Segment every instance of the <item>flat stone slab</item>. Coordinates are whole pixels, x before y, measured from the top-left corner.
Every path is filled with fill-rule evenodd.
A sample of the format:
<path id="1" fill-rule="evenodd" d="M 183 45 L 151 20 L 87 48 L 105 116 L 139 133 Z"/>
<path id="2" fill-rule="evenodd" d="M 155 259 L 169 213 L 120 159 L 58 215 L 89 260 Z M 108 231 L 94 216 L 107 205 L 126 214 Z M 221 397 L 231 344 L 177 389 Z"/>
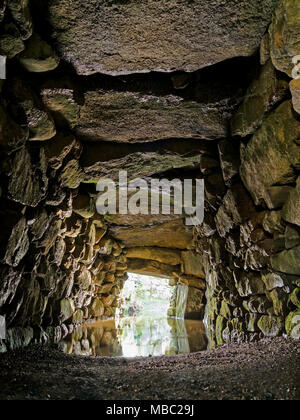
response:
<path id="1" fill-rule="evenodd" d="M 50 0 L 48 19 L 54 30 L 57 53 L 74 66 L 78 74 L 86 75 L 97 73 L 117 75 L 155 71 L 168 72 L 179 70 L 191 72 L 233 57 L 254 55 L 270 22 L 274 6 L 274 0 L 229 0 L 221 2 L 217 0 L 138 0 L 126 1 L 114 0 L 108 1 L 100 0 Z"/>
<path id="2" fill-rule="evenodd" d="M 182 249 L 184 250 L 190 248 L 193 241 L 193 234 L 191 230 L 186 227 L 183 221 L 178 220 L 147 227 L 134 228 L 126 227 L 115 227 L 111 228 L 112 236 L 123 243 L 127 248 L 146 247 L 158 247 L 165 248 Z"/>
<path id="3" fill-rule="evenodd" d="M 91 91 L 84 94 L 84 105 L 80 107 L 80 118 L 75 130 L 80 139 L 96 141 L 134 142 L 143 142 L 174 138 L 191 138 L 212 140 L 226 137 L 228 133 L 228 124 L 221 110 L 191 100 L 187 100 L 175 95 L 159 96 L 135 92 Z"/>

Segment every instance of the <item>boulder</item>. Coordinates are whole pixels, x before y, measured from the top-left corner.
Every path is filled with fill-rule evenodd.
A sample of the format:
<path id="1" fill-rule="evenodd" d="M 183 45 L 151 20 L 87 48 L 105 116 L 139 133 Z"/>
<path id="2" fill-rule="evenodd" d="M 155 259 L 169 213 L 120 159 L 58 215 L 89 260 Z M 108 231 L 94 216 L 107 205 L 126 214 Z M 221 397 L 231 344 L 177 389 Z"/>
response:
<path id="1" fill-rule="evenodd" d="M 262 279 L 265 284 L 267 291 L 270 291 L 276 288 L 281 288 L 285 286 L 286 282 L 285 278 L 281 274 L 277 273 L 269 273 L 265 275 L 262 275 Z"/>
<path id="2" fill-rule="evenodd" d="M 8 241 L 6 253 L 4 258 L 4 262 L 10 266 L 17 267 L 28 251 L 29 247 L 29 243 L 28 230 L 27 222 L 25 217 L 22 217 L 19 221 L 14 227 L 12 231 L 11 235 Z"/>
<path id="3" fill-rule="evenodd" d="M 265 216 L 263 222 L 263 227 L 265 231 L 270 233 L 272 234 L 276 233 L 280 233 L 283 234 L 285 230 L 285 227 L 282 218 L 282 212 L 280 211 L 269 211 L 265 213 Z"/>
<path id="4" fill-rule="evenodd" d="M 76 102 L 74 98 L 74 91 L 70 89 L 48 88 L 42 90 L 41 93 L 42 98 L 45 105 L 51 112 L 57 122 L 62 126 L 67 126 L 72 129 L 78 125 L 79 121 L 79 117 L 80 107 Z"/>
<path id="5" fill-rule="evenodd" d="M 62 220 L 55 218 L 56 219 L 52 220 L 42 239 L 38 244 L 38 247 L 43 249 L 43 255 L 47 255 L 52 247 L 53 247 L 56 241 L 62 230 Z"/>
<path id="6" fill-rule="evenodd" d="M 224 181 L 226 185 L 237 175 L 239 174 L 240 160 L 240 149 L 239 144 L 227 139 L 219 141 L 218 146 L 219 156 L 223 177 Z"/>
<path id="7" fill-rule="evenodd" d="M 290 82 L 290 88 L 292 96 L 292 100 L 294 109 L 299 115 L 300 113 L 300 79 L 295 79 Z"/>
<path id="8" fill-rule="evenodd" d="M 81 265 L 79 270 L 76 272 L 74 280 L 74 284 L 78 285 L 80 289 L 84 290 L 88 290 L 90 287 L 92 283 L 92 279 L 90 271 L 88 270 L 86 266 L 82 265 Z"/>
<path id="9" fill-rule="evenodd" d="M 238 225 L 244 223 L 257 213 L 256 212 L 250 197 L 242 184 L 237 184 L 228 191 L 223 200 L 223 203 L 219 209 L 215 218 L 216 226 L 219 233 L 221 237 L 225 237 L 230 231 Z"/>
<path id="10" fill-rule="evenodd" d="M 107 296 L 102 298 L 102 302 L 105 308 L 110 308 L 112 305 L 115 299 L 115 296 L 113 295 L 109 295 Z"/>
<path id="11" fill-rule="evenodd" d="M 4 25 L 0 39 L 0 54 L 5 56 L 9 59 L 13 58 L 24 50 L 25 46 L 20 33 L 16 26 L 12 23 Z"/>
<path id="12" fill-rule="evenodd" d="M 270 58 L 270 37 L 269 33 L 266 33 L 263 37 L 261 42 L 260 49 L 260 64 L 263 66 L 267 63 Z"/>
<path id="13" fill-rule="evenodd" d="M 300 246 L 299 246 L 292 249 L 284 251 L 271 257 L 271 263 L 274 270 L 288 274 L 295 275 L 300 275 Z"/>
<path id="14" fill-rule="evenodd" d="M 246 147 L 242 151 L 240 173 L 244 183 L 250 192 L 257 206 L 265 203 L 270 209 L 274 209 L 274 205 L 271 195 L 272 191 L 271 187 L 289 184 L 296 180 L 295 167 L 299 167 L 300 155 L 300 148 L 296 142 L 300 135 L 300 126 L 299 122 L 295 117 L 290 101 L 286 101 L 265 119 L 260 129 L 254 135 Z"/>
<path id="15" fill-rule="evenodd" d="M 300 15 L 300 3 L 296 0 L 279 0 L 275 13 L 274 12 L 272 23 L 269 29 L 271 48 L 271 55 L 274 66 L 279 70 L 291 76 L 293 67 L 292 60 L 293 57 L 299 54 L 300 50 L 300 39 L 299 35 Z"/>
<path id="16" fill-rule="evenodd" d="M 300 287 L 296 287 L 290 295 L 290 300 L 295 307 L 300 308 Z"/>
<path id="17" fill-rule="evenodd" d="M 262 69 L 259 75 L 252 83 L 246 93 L 244 101 L 231 121 L 231 129 L 232 135 L 244 137 L 254 133 L 261 125 L 266 115 L 273 106 L 283 99 L 288 92 L 288 83 L 277 75 L 276 71 L 271 61 L 269 60 Z"/>
<path id="18" fill-rule="evenodd" d="M 254 272 L 236 271 L 233 273 L 237 291 L 241 297 L 245 297 L 249 296 L 254 295 L 264 294 L 265 290 L 265 285 L 260 274 Z"/>
<path id="19" fill-rule="evenodd" d="M 60 303 L 60 311 L 59 318 L 61 322 L 62 323 L 71 318 L 75 312 L 75 305 L 73 300 L 71 299 L 62 299 Z"/>
<path id="20" fill-rule="evenodd" d="M 56 55 L 51 46 L 40 38 L 38 34 L 34 34 L 28 42 L 26 46 L 26 50 L 20 54 L 19 59 L 21 64 L 27 71 L 35 73 L 46 72 L 53 70 L 57 68 L 59 64 L 59 59 Z"/>
<path id="21" fill-rule="evenodd" d="M 252 296 L 247 303 L 247 309 L 252 313 L 260 314 L 264 314 L 268 313 L 268 309 L 272 306 L 272 303 L 264 296 Z"/>
<path id="22" fill-rule="evenodd" d="M 95 318 L 102 317 L 104 313 L 104 306 L 100 298 L 97 298 L 93 299 L 92 303 L 89 309 L 91 316 Z"/>
<path id="23" fill-rule="evenodd" d="M 22 39 L 26 40 L 31 37 L 33 29 L 33 24 L 30 11 L 30 6 L 29 4 L 30 0 L 7 0 L 7 7 L 11 15 L 14 22 L 18 28 L 20 32 Z"/>
<path id="24" fill-rule="evenodd" d="M 46 177 L 46 170 L 47 168 L 44 150 L 41 147 L 39 155 L 39 161 L 33 163 L 29 148 L 24 147 L 14 155 L 12 166 L 12 175 L 10 178 L 8 189 L 10 198 L 15 201 L 31 207 L 36 207 L 45 196 L 47 191 L 48 181 Z"/>
<path id="25" fill-rule="evenodd" d="M 82 170 L 80 167 L 78 160 L 74 159 L 65 164 L 60 174 L 59 178 L 63 187 L 69 188 L 71 189 L 75 189 L 79 187 L 84 178 L 84 175 Z"/>
<path id="26" fill-rule="evenodd" d="M 273 305 L 274 314 L 278 316 L 283 316 L 286 314 L 287 308 L 288 294 L 284 291 L 286 290 L 279 288 L 275 288 L 277 289 L 273 289 L 270 293 L 267 293 L 268 298 L 272 301 Z"/>
<path id="27" fill-rule="evenodd" d="M 59 169 L 62 165 L 65 158 L 69 155 L 73 157 L 78 159 L 81 153 L 82 148 L 80 143 L 74 137 L 70 135 L 66 136 L 60 133 L 50 141 L 45 144 L 45 153 L 49 166 L 55 169 Z"/>
<path id="28" fill-rule="evenodd" d="M 182 259 L 182 271 L 184 274 L 199 277 L 205 279 L 205 272 L 204 265 L 203 256 L 192 251 L 186 251 L 181 253 Z"/>
<path id="29" fill-rule="evenodd" d="M 284 328 L 284 324 L 281 317 L 277 317 L 264 315 L 259 319 L 258 323 L 258 327 L 266 337 L 274 337 L 278 336 L 283 332 Z"/>
<path id="30" fill-rule="evenodd" d="M 52 0 L 49 4 L 49 22 L 54 30 L 54 39 L 60 55 L 74 66 L 78 74 L 90 75 L 97 72 L 106 74 L 117 75 L 133 73 L 143 73 L 152 71 L 169 72 L 179 70 L 191 72 L 228 59 L 233 57 L 252 56 L 258 49 L 262 38 L 271 20 L 274 4 L 273 0 L 242 0 L 238 2 L 231 0 L 220 5 L 218 0 L 197 0 L 191 3 L 178 0 L 165 1 L 161 0 L 144 0 L 137 2 L 122 2 L 115 0 L 109 3 L 105 2 L 76 0 L 71 3 L 67 0 Z"/>
<path id="31" fill-rule="evenodd" d="M 2 280 L 0 292 L 0 307 L 3 307 L 6 303 L 10 304 L 15 296 L 15 294 L 22 279 L 22 272 L 16 270 L 11 267 L 6 266 L 2 266 L 0 271 L 0 275 Z"/>
<path id="32" fill-rule="evenodd" d="M 52 117 L 49 112 L 45 109 L 43 104 L 39 97 L 36 94 L 30 84 L 24 82 L 20 80 L 12 80 L 9 87 L 10 92 L 13 96 L 14 102 L 18 109 L 21 108 L 25 116 L 29 130 L 29 140 L 34 141 L 44 141 L 53 138 L 56 134 L 56 128 Z"/>
<path id="33" fill-rule="evenodd" d="M 297 309 L 297 310 L 290 313 L 289 314 L 286 319 L 285 323 L 285 327 L 287 334 L 291 337 L 295 339 L 299 339 L 300 337 L 300 309 Z"/>
<path id="34" fill-rule="evenodd" d="M 295 226 L 288 225 L 286 228 L 285 235 L 285 247 L 288 249 L 290 249 L 300 245 L 300 229 Z"/>
<path id="35" fill-rule="evenodd" d="M 191 287 L 204 290 L 206 289 L 206 282 L 202 279 L 198 277 L 194 277 L 185 275 L 180 273 L 178 276 L 178 284 L 182 284 Z M 177 278 L 177 274 L 175 272 L 176 276 Z M 177 281 L 176 279 L 175 282 Z"/>
<path id="36" fill-rule="evenodd" d="M 295 225 L 300 226 L 300 210 L 299 212 L 300 204 L 300 177 L 298 177 L 296 187 L 295 189 L 291 190 L 290 194 L 286 203 L 283 208 L 282 215 L 283 219 L 290 223 Z"/>
<path id="37" fill-rule="evenodd" d="M 101 294 L 109 294 L 111 291 L 113 287 L 113 283 L 109 283 L 104 285 L 103 285 L 98 289 L 98 293 Z"/>

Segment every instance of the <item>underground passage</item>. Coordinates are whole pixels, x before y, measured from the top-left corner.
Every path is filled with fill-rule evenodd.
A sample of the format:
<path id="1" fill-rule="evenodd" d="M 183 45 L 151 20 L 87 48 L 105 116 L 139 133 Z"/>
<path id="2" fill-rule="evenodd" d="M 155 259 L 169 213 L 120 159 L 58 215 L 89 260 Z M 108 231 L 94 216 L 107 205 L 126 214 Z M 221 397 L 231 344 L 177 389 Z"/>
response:
<path id="1" fill-rule="evenodd" d="M 298 0 L 0 0 L 0 400 L 223 400 L 299 400 L 300 390 L 300 4 Z"/>

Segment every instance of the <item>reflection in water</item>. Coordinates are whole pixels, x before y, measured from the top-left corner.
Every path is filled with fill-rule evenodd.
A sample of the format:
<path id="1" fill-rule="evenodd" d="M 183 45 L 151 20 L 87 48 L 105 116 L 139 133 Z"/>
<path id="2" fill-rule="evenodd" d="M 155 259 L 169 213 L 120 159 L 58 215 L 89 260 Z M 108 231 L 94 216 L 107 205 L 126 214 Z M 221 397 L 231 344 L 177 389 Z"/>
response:
<path id="1" fill-rule="evenodd" d="M 59 344 L 62 351 L 69 354 L 101 356 L 122 356 L 126 357 L 147 356 L 175 355 L 206 350 L 207 346 L 207 341 L 204 324 L 199 321 L 185 321 L 181 319 L 165 318 L 152 319 L 151 318 L 122 318 L 117 321 L 113 320 L 99 322 L 86 326 L 80 327 Z"/>

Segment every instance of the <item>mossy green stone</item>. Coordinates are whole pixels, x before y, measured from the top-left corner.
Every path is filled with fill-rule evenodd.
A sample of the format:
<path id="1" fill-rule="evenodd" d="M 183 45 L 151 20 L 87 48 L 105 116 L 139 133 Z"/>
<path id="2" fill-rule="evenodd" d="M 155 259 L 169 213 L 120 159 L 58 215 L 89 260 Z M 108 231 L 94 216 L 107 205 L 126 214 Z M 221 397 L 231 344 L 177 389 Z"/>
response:
<path id="1" fill-rule="evenodd" d="M 226 323 L 226 322 L 225 318 L 220 315 L 217 317 L 216 324 L 216 340 L 218 345 L 220 345 L 224 344 L 223 335 L 223 331 L 225 327 Z"/>
<path id="2" fill-rule="evenodd" d="M 290 297 L 291 302 L 298 308 L 300 308 L 300 288 L 295 288 L 291 294 Z"/>
<path id="3" fill-rule="evenodd" d="M 267 337 L 274 337 L 278 336 L 283 332 L 284 326 L 282 318 L 280 317 L 270 316 L 264 315 L 259 319 L 258 324 L 259 329 L 263 332 L 263 334 Z"/>
<path id="4" fill-rule="evenodd" d="M 228 304 L 224 301 L 222 301 L 220 313 L 220 315 L 229 320 L 233 317 L 232 316 L 230 308 Z"/>
<path id="5" fill-rule="evenodd" d="M 295 339 L 299 339 L 300 337 L 300 308 L 295 311 L 290 313 L 287 317 L 285 323 L 285 328 L 288 335 Z"/>

